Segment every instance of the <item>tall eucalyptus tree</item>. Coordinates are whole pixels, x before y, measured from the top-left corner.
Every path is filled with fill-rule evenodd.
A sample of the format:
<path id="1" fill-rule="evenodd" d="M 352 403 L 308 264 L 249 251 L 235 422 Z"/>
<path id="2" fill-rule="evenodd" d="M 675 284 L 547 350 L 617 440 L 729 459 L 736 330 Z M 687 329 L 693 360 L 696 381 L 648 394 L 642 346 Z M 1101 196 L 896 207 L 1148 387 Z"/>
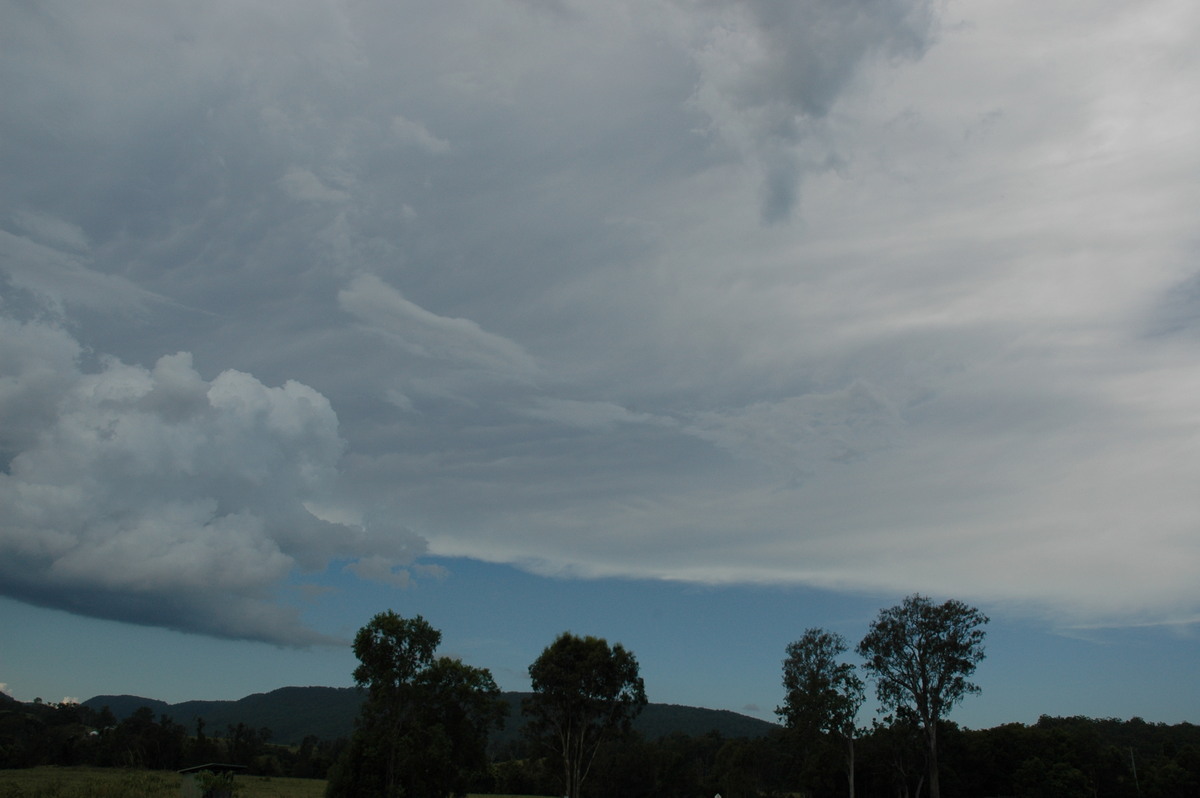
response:
<path id="1" fill-rule="evenodd" d="M 984 626 L 989 619 L 978 610 L 954 599 L 938 604 L 926 597 L 915 594 L 904 599 L 901 604 L 882 610 L 856 649 L 865 660 L 864 667 L 875 679 L 877 697 L 885 707 L 895 709 L 898 715 L 915 718 L 923 730 L 927 746 L 930 798 L 940 798 L 937 740 L 937 724 L 967 694 L 979 693 L 980 688 L 967 680 L 984 657 Z"/>

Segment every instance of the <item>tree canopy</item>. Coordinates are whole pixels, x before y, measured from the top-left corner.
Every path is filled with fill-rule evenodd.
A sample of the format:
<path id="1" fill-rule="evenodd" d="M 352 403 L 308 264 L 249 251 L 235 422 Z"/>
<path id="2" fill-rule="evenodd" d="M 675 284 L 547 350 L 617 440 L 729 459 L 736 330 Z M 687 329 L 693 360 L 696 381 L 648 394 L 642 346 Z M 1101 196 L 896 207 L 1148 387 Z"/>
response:
<path id="1" fill-rule="evenodd" d="M 846 642 L 840 635 L 813 627 L 807 630 L 801 638 L 787 645 L 783 667 L 784 703 L 775 711 L 789 727 L 854 737 L 856 718 L 864 699 L 863 683 L 856 673 L 853 665 L 840 661 L 847 648 Z"/>
<path id="2" fill-rule="evenodd" d="M 818 628 L 809 628 L 800 639 L 787 645 L 783 669 L 784 703 L 775 710 L 787 726 L 809 739 L 818 734 L 832 735 L 843 743 L 845 770 L 851 798 L 855 795 L 855 764 L 854 741 L 857 735 L 857 715 L 865 697 L 863 684 L 853 665 L 840 660 L 848 645 L 840 635 Z"/>
<path id="3" fill-rule="evenodd" d="M 926 597 L 914 593 L 898 605 L 881 610 L 856 650 L 865 660 L 864 668 L 875 678 L 877 696 L 884 707 L 894 709 L 898 715 L 915 719 L 924 731 L 929 757 L 930 798 L 940 797 L 937 751 L 937 724 L 967 694 L 979 692 L 979 688 L 967 680 L 984 656 L 983 644 L 985 633 L 982 628 L 989 619 L 976 609 L 954 599 L 937 604 Z"/>
<path id="4" fill-rule="evenodd" d="M 523 705 L 523 712 L 530 717 L 529 732 L 550 747 L 562 760 L 566 798 L 579 798 L 581 787 L 602 742 L 615 732 L 627 731 L 633 719 L 648 702 L 636 658 L 619 644 L 610 645 L 603 639 L 590 636 L 580 637 L 567 632 L 558 637 L 528 668 L 534 693 Z"/>
<path id="5" fill-rule="evenodd" d="M 498 688 L 488 670 L 469 666 L 456 659 L 434 656 L 442 634 L 419 616 L 408 620 L 389 610 L 376 616 L 355 635 L 354 651 L 361 664 L 354 670 L 354 681 L 368 693 L 353 738 L 341 761 L 331 774 L 327 794 L 333 798 L 345 796 L 442 796 L 463 794 L 465 781 L 470 772 L 485 768 L 488 731 L 502 722 L 504 709 Z"/>

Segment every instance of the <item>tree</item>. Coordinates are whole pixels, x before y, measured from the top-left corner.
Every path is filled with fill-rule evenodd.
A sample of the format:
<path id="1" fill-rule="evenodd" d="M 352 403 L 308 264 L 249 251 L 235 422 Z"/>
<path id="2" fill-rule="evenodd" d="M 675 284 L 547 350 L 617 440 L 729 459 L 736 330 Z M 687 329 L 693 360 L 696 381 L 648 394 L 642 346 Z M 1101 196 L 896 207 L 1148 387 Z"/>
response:
<path id="1" fill-rule="evenodd" d="M 864 667 L 875 677 L 877 695 L 882 705 L 896 710 L 898 717 L 913 717 L 923 730 L 928 752 L 930 798 L 940 798 L 937 751 L 937 724 L 964 695 L 979 692 L 979 688 L 967 680 L 984 656 L 983 642 L 985 634 L 981 628 L 989 619 L 976 609 L 956 600 L 935 604 L 927 598 L 914 593 L 897 606 L 882 610 L 856 649 L 866 661 Z"/>
<path id="2" fill-rule="evenodd" d="M 523 704 L 522 712 L 530 717 L 529 732 L 561 756 L 566 798 L 580 798 L 580 789 L 601 744 L 612 734 L 628 731 L 633 719 L 647 703 L 644 686 L 635 657 L 618 643 L 610 647 L 603 638 L 577 636 L 567 632 L 558 637 L 529 668 L 533 693 Z"/>
<path id="3" fill-rule="evenodd" d="M 809 628 L 800 639 L 789 644 L 786 649 L 787 656 L 783 663 L 784 704 L 775 710 L 787 726 L 810 738 L 819 734 L 831 735 L 843 743 L 845 769 L 850 798 L 855 797 L 855 761 L 854 742 L 857 736 L 856 717 L 865 697 L 863 684 L 855 672 L 854 666 L 840 661 L 840 656 L 848 650 L 845 641 L 840 635 L 817 628 Z"/>
<path id="4" fill-rule="evenodd" d="M 1084 773 L 1067 763 L 1059 762 L 1049 765 L 1039 757 L 1033 757 L 1023 763 L 1013 776 L 1013 780 L 1017 795 L 1021 798 L 1086 798 L 1094 793 Z"/>
<path id="5" fill-rule="evenodd" d="M 419 616 L 408 620 L 389 610 L 376 616 L 356 634 L 353 647 L 360 664 L 353 672 L 355 683 L 367 692 L 352 741 L 330 776 L 327 796 L 426 796 L 433 798 L 463 794 L 464 777 L 473 769 L 482 767 L 489 729 L 502 723 L 504 708 L 491 673 L 446 657 L 434 658 L 442 634 Z"/>

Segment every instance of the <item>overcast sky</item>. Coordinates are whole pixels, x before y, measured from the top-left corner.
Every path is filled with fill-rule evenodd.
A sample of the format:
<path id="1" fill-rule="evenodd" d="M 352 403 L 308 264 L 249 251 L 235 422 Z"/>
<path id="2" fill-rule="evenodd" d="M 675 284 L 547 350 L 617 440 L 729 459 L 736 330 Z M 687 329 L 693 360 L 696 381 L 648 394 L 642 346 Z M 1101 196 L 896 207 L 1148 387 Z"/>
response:
<path id="1" fill-rule="evenodd" d="M 377 610 L 420 611 L 450 634 L 486 602 L 527 626 L 489 629 L 495 645 L 476 654 L 527 663 L 559 628 L 593 623 L 621 640 L 624 593 L 676 607 L 671 624 L 713 610 L 678 598 L 698 595 L 744 609 L 728 627 L 802 597 L 811 609 L 771 647 L 759 700 L 769 717 L 784 645 L 810 625 L 846 623 L 853 639 L 876 610 L 914 591 L 977 603 L 1020 645 L 1137 633 L 1149 660 L 1173 667 L 1195 652 L 1200 613 L 1200 104 L 1200 6 L 1190 0 L 463 0 L 321 0 L 212 2 L 0 0 L 0 588 L 6 627 L 59 624 L 114 636 L 180 634 L 187 644 L 272 652 L 326 684 L 325 658 L 344 665 L 346 637 Z M 0 684 L 27 701 L 38 683 L 37 643 L 6 632 Z M 67 694 L 115 692 L 95 673 L 62 676 Z M 679 702 L 736 707 L 709 687 L 680 692 Z M 168 699 L 198 698 L 185 682 Z"/>

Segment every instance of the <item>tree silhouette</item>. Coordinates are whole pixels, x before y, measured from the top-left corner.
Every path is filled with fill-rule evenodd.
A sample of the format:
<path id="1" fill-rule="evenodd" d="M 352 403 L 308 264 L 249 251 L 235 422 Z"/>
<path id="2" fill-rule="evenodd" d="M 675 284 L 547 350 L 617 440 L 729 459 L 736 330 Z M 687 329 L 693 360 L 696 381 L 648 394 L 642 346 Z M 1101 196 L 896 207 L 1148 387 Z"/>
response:
<path id="1" fill-rule="evenodd" d="M 935 604 L 927 598 L 914 593 L 897 606 L 881 610 L 856 650 L 866 660 L 865 667 L 875 678 L 877 696 L 884 706 L 895 710 L 900 717 L 911 716 L 919 722 L 925 736 L 928 752 L 930 798 L 940 798 L 937 746 L 937 724 L 964 695 L 979 692 L 979 688 L 967 680 L 984 656 L 983 642 L 985 634 L 981 628 L 989 619 L 976 609 L 956 600 Z"/>
<path id="2" fill-rule="evenodd" d="M 809 628 L 800 639 L 789 644 L 783 665 L 784 703 L 775 710 L 787 726 L 809 739 L 818 734 L 832 735 L 842 743 L 850 798 L 855 797 L 855 755 L 854 742 L 857 736 L 856 717 L 865 697 L 863 684 L 852 665 L 839 660 L 847 650 L 845 640 L 838 634 L 817 628 Z"/>
<path id="3" fill-rule="evenodd" d="M 419 616 L 407 620 L 392 611 L 377 614 L 355 637 L 354 651 L 360 662 L 353 675 L 356 683 L 367 692 L 352 742 L 329 777 L 328 797 L 372 795 L 390 796 L 409 795 L 443 796 L 464 794 L 465 774 L 484 766 L 488 731 L 502 722 L 504 709 L 491 673 L 446 657 L 434 658 L 442 634 Z"/>
<path id="4" fill-rule="evenodd" d="M 529 668 L 534 695 L 524 703 L 522 711 L 531 718 L 529 733 L 546 744 L 562 757 L 566 798 L 579 798 L 581 786 L 589 771 L 602 742 L 613 732 L 627 731 L 633 719 L 646 704 L 646 694 L 636 658 L 619 644 L 610 647 L 605 640 L 594 637 L 579 637 L 568 632 L 559 636 Z"/>

